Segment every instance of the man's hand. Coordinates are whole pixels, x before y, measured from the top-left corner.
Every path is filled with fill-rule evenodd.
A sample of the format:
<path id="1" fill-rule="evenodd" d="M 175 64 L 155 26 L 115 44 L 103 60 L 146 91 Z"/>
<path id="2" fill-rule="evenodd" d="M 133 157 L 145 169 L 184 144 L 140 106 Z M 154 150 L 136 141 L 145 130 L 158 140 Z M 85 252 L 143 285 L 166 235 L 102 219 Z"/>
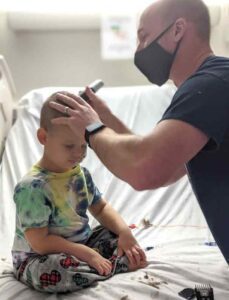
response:
<path id="1" fill-rule="evenodd" d="M 64 104 L 54 102 L 50 102 L 50 107 L 51 107 L 63 113 L 69 115 L 66 117 L 62 117 L 51 120 L 53 124 L 68 125 L 77 135 L 80 130 L 83 134 L 86 127 L 91 124 L 100 121 L 99 117 L 95 110 L 84 100 L 80 97 L 74 94 L 66 92 L 57 94 L 57 99 Z"/>
<path id="2" fill-rule="evenodd" d="M 86 89 L 86 95 L 87 95 L 89 99 L 88 102 L 95 111 L 96 111 L 103 123 L 107 124 L 108 121 L 110 121 L 106 119 L 113 114 L 112 113 L 110 109 L 103 100 L 96 95 L 88 86 Z"/>
<path id="3" fill-rule="evenodd" d="M 130 263 L 133 267 L 137 268 L 141 266 L 145 263 L 146 265 L 146 256 L 143 250 L 138 244 L 136 240 L 129 229 L 127 229 L 119 234 L 118 243 L 118 256 L 126 255 Z"/>

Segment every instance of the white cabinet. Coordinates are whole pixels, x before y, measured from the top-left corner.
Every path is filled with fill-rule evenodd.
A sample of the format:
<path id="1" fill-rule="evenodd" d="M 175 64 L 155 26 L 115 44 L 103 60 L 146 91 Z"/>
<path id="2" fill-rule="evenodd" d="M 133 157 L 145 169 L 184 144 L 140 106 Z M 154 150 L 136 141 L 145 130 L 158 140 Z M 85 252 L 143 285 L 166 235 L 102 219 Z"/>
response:
<path id="1" fill-rule="evenodd" d="M 3 56 L 0 55 L 0 157 L 3 150 L 4 144 L 4 142 L 9 130 L 12 125 L 14 104 L 15 93 L 15 89 L 14 85 L 9 69 Z"/>

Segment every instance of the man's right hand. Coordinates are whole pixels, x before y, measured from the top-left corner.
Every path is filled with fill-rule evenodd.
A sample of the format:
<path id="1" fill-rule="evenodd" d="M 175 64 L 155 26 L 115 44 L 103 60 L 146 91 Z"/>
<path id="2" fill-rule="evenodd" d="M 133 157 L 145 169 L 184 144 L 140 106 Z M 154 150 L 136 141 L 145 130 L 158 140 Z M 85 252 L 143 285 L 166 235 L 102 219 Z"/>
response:
<path id="1" fill-rule="evenodd" d="M 122 121 L 115 116 L 105 102 L 100 98 L 88 87 L 86 89 L 86 93 L 89 99 L 88 104 L 95 110 L 99 117 L 102 122 L 108 127 L 112 129 L 117 133 L 126 134 L 130 134 L 132 133 L 130 129 L 126 127 Z"/>
<path id="2" fill-rule="evenodd" d="M 111 111 L 110 109 L 103 100 L 96 95 L 89 87 L 86 87 L 86 95 L 87 95 L 89 99 L 88 102 L 92 108 L 96 111 L 100 118 L 103 123 L 107 125 L 109 116 L 113 113 Z"/>

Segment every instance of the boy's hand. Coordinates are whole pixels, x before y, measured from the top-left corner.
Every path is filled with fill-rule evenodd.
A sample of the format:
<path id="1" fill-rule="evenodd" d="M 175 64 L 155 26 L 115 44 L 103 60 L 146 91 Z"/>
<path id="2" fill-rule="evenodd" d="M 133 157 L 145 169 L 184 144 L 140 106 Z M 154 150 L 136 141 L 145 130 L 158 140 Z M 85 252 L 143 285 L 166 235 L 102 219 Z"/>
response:
<path id="1" fill-rule="evenodd" d="M 110 274 L 112 270 L 112 263 L 108 260 L 103 257 L 98 253 L 95 251 L 94 250 L 95 254 L 91 255 L 89 259 L 86 261 L 89 265 L 97 270 L 100 275 L 105 276 Z"/>
<path id="2" fill-rule="evenodd" d="M 131 265 L 137 267 L 141 267 L 144 263 L 145 262 L 146 264 L 146 256 L 143 250 L 138 244 L 136 240 L 129 229 L 127 229 L 119 234 L 118 243 L 118 256 L 126 255 Z"/>

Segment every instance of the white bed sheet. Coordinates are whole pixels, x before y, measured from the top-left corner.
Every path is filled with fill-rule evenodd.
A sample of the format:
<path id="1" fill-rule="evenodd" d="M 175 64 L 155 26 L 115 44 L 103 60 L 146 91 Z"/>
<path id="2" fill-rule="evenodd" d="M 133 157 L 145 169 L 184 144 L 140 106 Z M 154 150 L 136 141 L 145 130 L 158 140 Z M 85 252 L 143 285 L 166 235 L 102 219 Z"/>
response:
<path id="1" fill-rule="evenodd" d="M 79 299 L 120 299 L 124 300 L 145 299 L 182 299 L 177 293 L 184 288 L 189 287 L 193 288 L 196 283 L 210 283 L 214 289 L 215 299 L 224 300 L 229 299 L 229 270 L 217 246 L 208 246 L 205 242 L 212 241 L 207 225 L 189 185 L 188 179 L 185 177 L 172 186 L 152 191 L 137 192 L 128 185 L 115 177 L 101 164 L 94 153 L 90 149 L 83 164 L 89 168 L 96 183 L 106 199 L 119 211 L 129 225 L 133 223 L 138 227 L 133 231 L 143 248 L 153 247 L 155 248 L 147 252 L 149 267 L 135 272 L 117 275 L 107 281 L 98 283 L 96 287 L 86 289 L 75 293 L 64 295 L 55 295 L 43 294 L 33 291 L 14 279 L 10 258 L 10 249 L 12 244 L 15 224 L 15 209 L 12 197 L 14 186 L 21 176 L 26 173 L 29 167 L 39 159 L 42 149 L 35 137 L 39 121 L 39 111 L 44 100 L 53 92 L 59 90 L 64 90 L 67 88 L 44 88 L 31 91 L 20 100 L 18 118 L 11 130 L 7 140 L 0 172 L 0 278 L 0 300 L 21 299 Z M 140 87 L 104 88 L 99 93 L 106 101 L 114 113 L 120 117 L 133 131 L 139 134 L 147 134 L 159 120 L 163 112 L 168 105 L 174 92 L 174 87 L 166 85 L 160 88 L 154 86 Z M 74 92 L 80 90 L 76 88 L 68 88 L 66 89 Z M 90 219 L 92 226 L 96 225 L 95 221 Z"/>

